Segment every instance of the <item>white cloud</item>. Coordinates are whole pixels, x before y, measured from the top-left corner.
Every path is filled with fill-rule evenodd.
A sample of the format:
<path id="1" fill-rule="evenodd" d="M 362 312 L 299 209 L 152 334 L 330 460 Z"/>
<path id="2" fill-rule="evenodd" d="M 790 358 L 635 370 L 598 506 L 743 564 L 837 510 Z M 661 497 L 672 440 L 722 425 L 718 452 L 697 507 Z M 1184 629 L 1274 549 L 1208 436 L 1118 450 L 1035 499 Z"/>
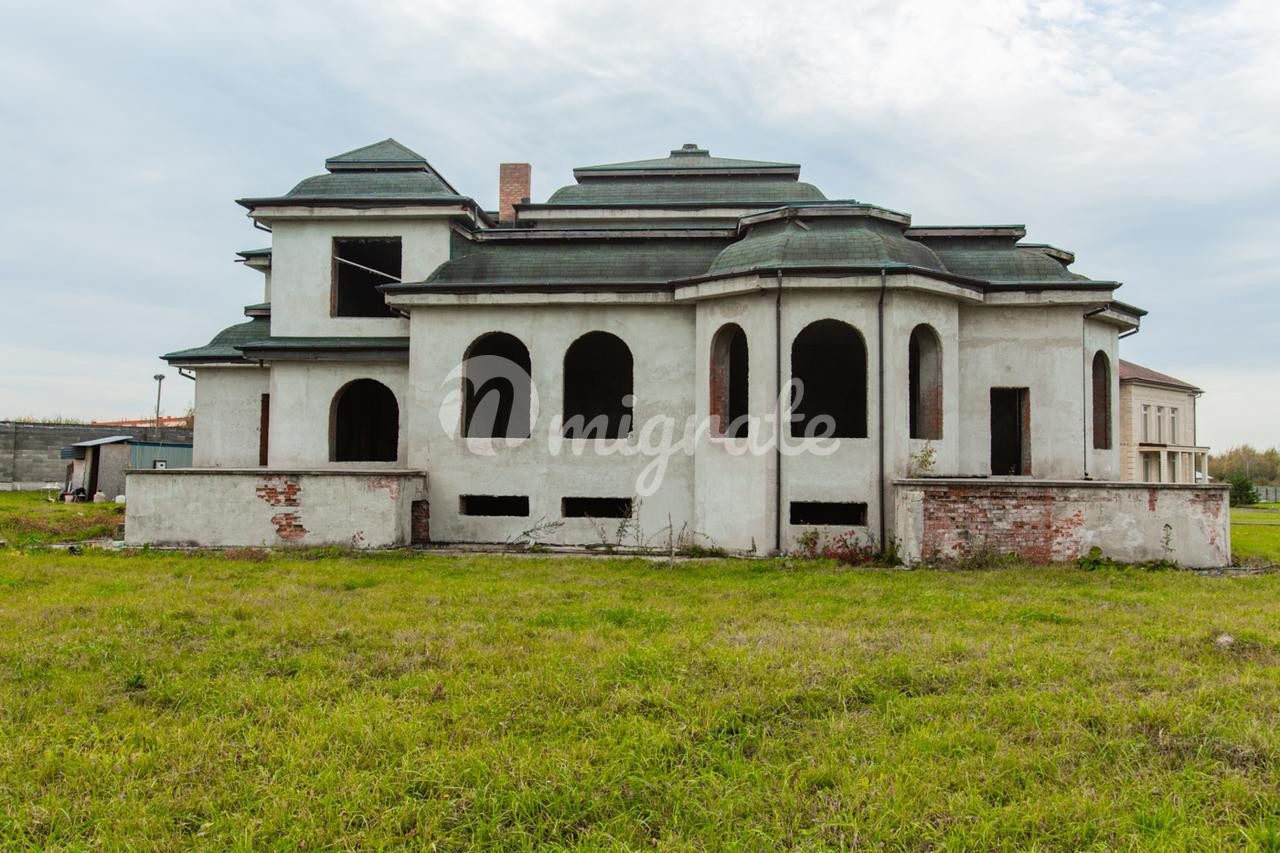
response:
<path id="1" fill-rule="evenodd" d="M 1026 222 L 1032 236 L 1077 250 L 1084 273 L 1127 281 L 1122 297 L 1153 310 L 1142 335 L 1125 342 L 1135 359 L 1205 384 L 1214 409 L 1231 397 L 1210 384 L 1255 368 L 1259 356 L 1237 342 L 1277 335 L 1275 273 L 1280 266 L 1274 199 L 1280 196 L 1280 50 L 1280 3 L 1248 0 L 1200 6 L 1174 2 L 1027 0 L 809 2 L 800 6 L 741 2 L 623 4 L 540 2 L 362 4 L 340 0 L 302 5 L 247 1 L 183 7 L 137 2 L 78 9 L 12 9 L 0 34 L 0 72 L 16 83 L 0 91 L 0 152 L 12 168 L 0 227 L 3 342 L 20 350 L 62 340 L 61 381 L 46 369 L 42 386 L 10 371 L 0 378 L 0 410 L 95 414 L 133 410 L 131 382 L 149 380 L 159 352 L 202 343 L 257 298 L 258 277 L 230 265 L 233 250 L 265 243 L 230 202 L 240 195 L 279 192 L 319 169 L 324 156 L 392 134 L 427 155 L 461 190 L 493 204 L 497 161 L 531 159 L 536 196 L 569 182 L 572 165 L 651 156 L 691 140 L 728 155 L 794 160 L 831 196 L 863 198 L 912 212 L 920 222 Z M 1222 441 L 1267 429 L 1247 406 L 1221 426 Z M 99 376 L 94 394 L 74 383 Z"/>

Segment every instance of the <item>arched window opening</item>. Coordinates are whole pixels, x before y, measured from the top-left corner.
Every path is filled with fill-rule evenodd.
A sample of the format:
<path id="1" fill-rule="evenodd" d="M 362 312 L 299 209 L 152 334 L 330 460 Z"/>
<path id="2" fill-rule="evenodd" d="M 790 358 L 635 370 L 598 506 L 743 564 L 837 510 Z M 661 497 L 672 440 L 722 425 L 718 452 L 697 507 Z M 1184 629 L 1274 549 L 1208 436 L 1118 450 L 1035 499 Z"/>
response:
<path id="1" fill-rule="evenodd" d="M 528 350 L 518 338 L 506 333 L 492 332 L 477 338 L 464 355 L 463 372 L 463 434 L 469 438 L 528 438 L 531 433 L 531 362 Z"/>
<path id="2" fill-rule="evenodd" d="M 1093 448 L 1107 450 L 1112 449 L 1111 406 L 1111 372 L 1108 356 L 1099 350 L 1095 355 L 1092 364 L 1092 402 L 1093 424 Z"/>
<path id="3" fill-rule="evenodd" d="M 631 433 L 633 394 L 633 357 L 627 345 L 617 336 L 605 332 L 595 331 L 584 335 L 572 343 L 566 353 L 564 365 L 564 436 L 571 438 L 623 438 Z"/>
<path id="4" fill-rule="evenodd" d="M 802 437 L 808 434 L 861 438 L 867 436 L 867 353 L 863 337 L 855 328 L 839 320 L 823 319 L 807 325 L 794 340 L 791 353 L 792 379 L 791 401 L 793 412 L 791 431 L 792 437 Z M 834 423 L 834 431 L 817 423 L 810 429 L 810 424 L 821 417 Z"/>
<path id="5" fill-rule="evenodd" d="M 909 380 L 909 436 L 914 439 L 942 439 L 942 373 L 940 340 L 934 329 L 926 324 L 921 324 L 912 331 L 909 342 L 908 376 Z"/>
<path id="6" fill-rule="evenodd" d="M 399 408 L 394 393 L 381 383 L 371 379 L 359 379 L 346 384 L 335 396 L 331 412 L 331 461 L 340 462 L 359 461 L 395 462 L 398 454 Z"/>
<path id="7" fill-rule="evenodd" d="M 729 323 L 719 329 L 713 339 L 711 349 L 710 384 L 710 399 L 711 435 L 737 438 L 746 438 L 748 425 L 748 345 L 745 332 L 737 324 Z"/>

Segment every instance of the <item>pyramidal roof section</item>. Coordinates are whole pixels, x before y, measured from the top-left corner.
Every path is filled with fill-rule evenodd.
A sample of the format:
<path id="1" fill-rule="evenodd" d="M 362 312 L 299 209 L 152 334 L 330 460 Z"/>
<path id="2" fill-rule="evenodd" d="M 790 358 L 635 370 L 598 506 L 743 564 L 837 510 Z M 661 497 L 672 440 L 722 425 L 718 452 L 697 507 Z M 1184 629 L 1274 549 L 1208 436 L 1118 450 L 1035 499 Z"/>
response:
<path id="1" fill-rule="evenodd" d="M 596 177 L 632 175 L 703 176 L 722 174 L 762 174 L 787 175 L 799 178 L 800 164 L 715 157 L 711 156 L 710 151 L 692 143 L 687 143 L 681 147 L 673 150 L 666 157 L 574 168 L 574 177 Z"/>
<path id="2" fill-rule="evenodd" d="M 417 169 L 430 168 L 425 158 L 392 138 L 384 140 L 327 158 L 325 162 L 326 168 L 330 171 L 398 168 Z"/>

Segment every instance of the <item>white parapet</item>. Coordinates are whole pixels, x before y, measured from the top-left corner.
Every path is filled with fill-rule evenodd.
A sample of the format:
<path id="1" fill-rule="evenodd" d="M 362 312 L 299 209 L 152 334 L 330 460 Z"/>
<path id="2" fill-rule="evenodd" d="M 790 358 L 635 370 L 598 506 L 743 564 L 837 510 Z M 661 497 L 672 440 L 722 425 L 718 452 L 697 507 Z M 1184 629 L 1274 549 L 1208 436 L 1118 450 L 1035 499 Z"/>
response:
<path id="1" fill-rule="evenodd" d="M 427 478 L 424 471 L 396 469 L 285 469 L 248 468 L 190 469 L 129 471 L 126 519 L 126 545 L 168 547 L 275 546 L 342 546 L 358 548 L 407 547 L 413 540 L 414 503 L 425 499 Z"/>
<path id="2" fill-rule="evenodd" d="M 1231 561 L 1228 485 L 1153 484 L 1107 481 L 1057 481 L 1014 478 L 926 478 L 895 480 L 895 534 L 905 562 L 961 559 L 984 553 L 1014 553 L 1034 563 L 1072 561 L 1097 547 L 1107 556 L 1126 563 L 1166 559 L 1190 568 L 1223 567 Z"/>

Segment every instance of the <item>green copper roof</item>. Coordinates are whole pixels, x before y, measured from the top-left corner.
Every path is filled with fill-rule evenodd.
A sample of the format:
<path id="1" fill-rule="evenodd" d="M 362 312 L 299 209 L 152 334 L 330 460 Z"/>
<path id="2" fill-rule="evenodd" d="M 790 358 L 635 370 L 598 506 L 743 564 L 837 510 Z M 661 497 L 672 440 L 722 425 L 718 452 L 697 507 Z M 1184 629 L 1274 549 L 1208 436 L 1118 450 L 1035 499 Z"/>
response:
<path id="1" fill-rule="evenodd" d="M 422 157 L 394 140 L 389 139 L 329 158 L 326 162 L 327 173 L 304 179 L 283 196 L 242 199 L 238 203 L 251 209 L 259 205 L 326 204 L 349 202 L 405 203 L 458 202 L 470 201 L 462 196 Z"/>
<path id="2" fill-rule="evenodd" d="M 701 274 L 726 244 L 725 238 L 691 238 L 536 240 L 524 242 L 475 243 L 455 235 L 453 259 L 439 267 L 425 282 L 386 286 L 382 289 L 389 293 L 456 286 L 518 286 L 596 284 L 665 284 L 674 279 Z"/>
<path id="3" fill-rule="evenodd" d="M 160 357 L 173 364 L 187 364 L 236 361 L 243 361 L 243 355 L 237 346 L 270 336 L 270 317 L 256 317 L 248 321 L 229 327 L 219 332 L 206 346 L 169 353 Z"/>
<path id="4" fill-rule="evenodd" d="M 746 207 L 773 206 L 787 202 L 825 201 L 823 193 L 813 185 L 780 176 L 730 176 L 712 177 L 692 176 L 687 178 L 655 177 L 593 178 L 558 189 L 548 200 L 548 204 L 606 205 L 629 204 L 736 204 Z"/>
<path id="5" fill-rule="evenodd" d="M 408 336 L 392 337 L 349 337 L 271 337 L 245 342 L 238 347 L 247 356 L 254 359 L 285 360 L 380 361 L 408 361 L 409 340 Z"/>
<path id="6" fill-rule="evenodd" d="M 574 168 L 575 175 L 581 173 L 627 171 L 655 171 L 678 170 L 683 171 L 752 170 L 781 170 L 799 172 L 799 164 L 716 157 L 712 157 L 709 151 L 689 142 L 678 149 L 672 150 L 667 157 L 581 167 Z"/>
<path id="7" fill-rule="evenodd" d="M 433 173 L 422 171 L 398 171 L 348 172 L 344 171 L 315 176 L 303 180 L 285 195 L 284 199 L 293 201 L 308 200 L 360 199 L 413 200 L 459 200 L 463 199 Z"/>
<path id="8" fill-rule="evenodd" d="M 1069 271 L 1062 262 L 1041 251 L 1030 248 L 1021 248 L 1016 245 L 1017 236 L 1010 235 L 983 237 L 915 237 L 918 241 L 931 247 L 949 271 L 956 274 L 997 282 L 1069 282 L 1087 279 Z"/>
<path id="9" fill-rule="evenodd" d="M 326 159 L 325 164 L 328 170 L 371 167 L 388 168 L 420 168 L 428 165 L 425 158 L 393 139 L 388 139 L 352 150 Z"/>
<path id="10" fill-rule="evenodd" d="M 751 226 L 746 237 L 722 250 L 707 272 L 713 276 L 742 271 L 796 267 L 841 267 L 912 266 L 944 272 L 945 267 L 928 247 L 903 237 L 901 224 L 866 214 L 856 214 L 852 210 L 848 216 L 835 215 L 812 218 L 776 218 Z"/>

